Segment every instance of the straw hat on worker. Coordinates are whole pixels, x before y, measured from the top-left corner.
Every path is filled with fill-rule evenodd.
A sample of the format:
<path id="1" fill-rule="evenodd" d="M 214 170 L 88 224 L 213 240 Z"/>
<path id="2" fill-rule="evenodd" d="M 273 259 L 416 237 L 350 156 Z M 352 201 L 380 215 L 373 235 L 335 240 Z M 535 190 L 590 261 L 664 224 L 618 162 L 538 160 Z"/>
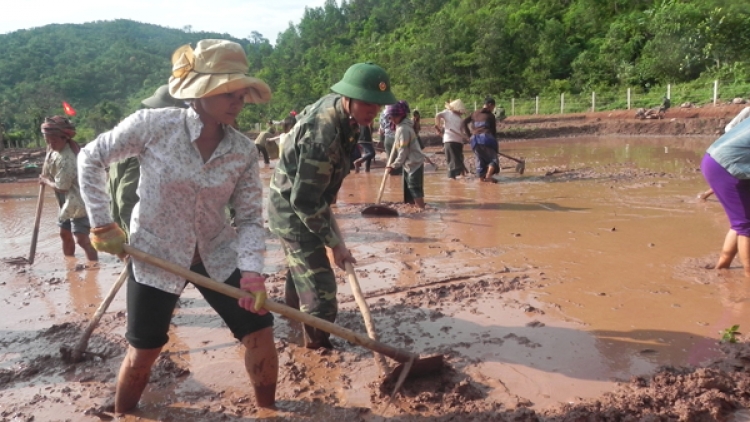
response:
<path id="1" fill-rule="evenodd" d="M 461 99 L 457 99 L 450 102 L 446 102 L 445 104 L 445 108 L 456 113 L 462 114 L 466 112 L 466 108 L 464 104 Z"/>
<path id="2" fill-rule="evenodd" d="M 172 56 L 172 75 L 169 80 L 169 94 L 175 98 L 185 100 L 208 97 L 228 93 L 247 88 L 248 92 L 245 96 L 245 103 L 267 103 L 271 98 L 271 91 L 268 85 L 261 80 L 247 75 L 249 68 L 244 50 L 240 44 L 228 40 L 206 39 L 198 42 L 194 50 L 190 45 L 185 45 L 177 49 Z"/>

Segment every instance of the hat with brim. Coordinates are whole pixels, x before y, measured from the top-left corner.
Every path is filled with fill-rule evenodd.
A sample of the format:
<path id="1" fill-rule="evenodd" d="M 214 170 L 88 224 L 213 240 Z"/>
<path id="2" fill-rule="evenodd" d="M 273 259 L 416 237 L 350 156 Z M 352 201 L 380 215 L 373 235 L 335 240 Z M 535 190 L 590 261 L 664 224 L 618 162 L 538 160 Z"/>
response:
<path id="1" fill-rule="evenodd" d="M 199 41 L 194 50 L 188 44 L 179 48 L 172 54 L 172 75 L 169 80 L 169 93 L 176 99 L 191 99 L 209 97 L 248 88 L 250 92 L 244 97 L 246 103 L 265 103 L 271 99 L 271 91 L 268 85 L 261 80 L 247 75 L 248 69 L 247 58 L 243 48 L 237 43 L 225 40 L 208 39 Z"/>
<path id="2" fill-rule="evenodd" d="M 169 94 L 169 86 L 166 84 L 159 87 L 152 96 L 145 99 L 140 102 L 145 106 L 151 108 L 163 108 L 172 107 L 185 108 L 185 102 L 182 100 L 176 99 Z"/>
<path id="3" fill-rule="evenodd" d="M 355 65 L 349 66 L 342 79 L 331 87 L 332 91 L 349 98 L 380 105 L 392 104 L 396 102 L 396 98 L 391 91 L 391 85 L 389 76 L 383 68 L 371 62 L 353 64 Z"/>
<path id="4" fill-rule="evenodd" d="M 466 113 L 466 108 L 462 100 L 458 99 L 451 102 L 446 102 L 445 104 L 445 108 L 454 112 L 462 113 Z"/>

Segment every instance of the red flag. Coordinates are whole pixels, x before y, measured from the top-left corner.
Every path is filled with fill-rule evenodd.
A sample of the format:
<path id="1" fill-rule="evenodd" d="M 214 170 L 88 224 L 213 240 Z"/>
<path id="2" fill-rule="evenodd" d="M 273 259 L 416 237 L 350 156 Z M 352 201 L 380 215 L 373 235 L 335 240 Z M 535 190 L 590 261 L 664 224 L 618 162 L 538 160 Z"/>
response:
<path id="1" fill-rule="evenodd" d="M 76 111 L 71 105 L 64 101 L 62 103 L 63 108 L 65 113 L 70 116 L 74 116 L 76 115 Z"/>

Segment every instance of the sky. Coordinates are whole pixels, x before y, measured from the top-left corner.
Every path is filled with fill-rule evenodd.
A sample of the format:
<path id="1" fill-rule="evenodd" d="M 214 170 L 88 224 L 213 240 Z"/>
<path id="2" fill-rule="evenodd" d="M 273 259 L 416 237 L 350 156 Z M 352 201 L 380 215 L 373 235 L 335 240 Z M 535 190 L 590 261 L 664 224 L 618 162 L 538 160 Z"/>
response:
<path id="1" fill-rule="evenodd" d="M 193 31 L 208 31 L 228 34 L 237 38 L 248 38 L 253 31 L 259 32 L 274 45 L 278 34 L 289 28 L 290 22 L 296 25 L 300 22 L 306 6 L 311 8 L 324 6 L 325 0 L 123 0 L 116 1 L 108 0 L 19 0 L 3 7 L 0 16 L 0 34 L 52 24 L 77 23 L 121 19 L 127 19 L 172 28 L 182 29 L 187 26 L 191 26 Z"/>

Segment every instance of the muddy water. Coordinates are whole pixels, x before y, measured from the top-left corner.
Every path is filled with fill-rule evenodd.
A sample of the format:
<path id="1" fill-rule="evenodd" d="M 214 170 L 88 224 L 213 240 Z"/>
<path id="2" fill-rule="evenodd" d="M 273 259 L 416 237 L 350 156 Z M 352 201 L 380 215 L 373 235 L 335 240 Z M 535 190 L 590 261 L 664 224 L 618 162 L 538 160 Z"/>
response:
<path id="1" fill-rule="evenodd" d="M 695 195 L 707 188 L 697 168 L 710 139 L 625 137 L 531 141 L 503 144 L 505 153 L 526 158 L 526 173 L 522 176 L 504 169 L 497 184 L 481 184 L 474 180 L 447 180 L 443 168 L 425 174 L 426 212 L 402 212 L 399 218 L 361 217 L 362 205 L 374 202 L 382 177 L 379 169 L 347 177 L 335 210 L 348 245 L 356 257 L 359 280 L 371 306 L 382 341 L 425 354 L 445 353 L 451 366 L 487 388 L 487 399 L 509 408 L 521 404 L 537 408 L 597 396 L 630 376 L 648 374 L 661 365 L 695 365 L 716 356 L 718 331 L 748 319 L 750 287 L 737 264 L 721 274 L 701 268 L 716 260 L 728 224 L 714 197 L 702 204 Z M 56 203 L 48 191 L 45 203 L 35 265 L 31 268 L 2 265 L 0 299 L 8 311 L 2 321 L 4 344 L 59 322 L 90 317 L 120 270 L 119 261 L 106 255 L 96 267 L 87 264 L 80 250 L 75 258 L 62 258 L 55 225 Z M 249 390 L 241 363 L 242 351 L 192 287 L 187 288 L 176 314 L 167 352 L 192 372 L 175 383 L 145 395 L 140 416 L 152 421 L 168 415 L 190 419 L 177 408 L 200 407 L 207 393 L 241 398 Z M 368 387 L 377 374 L 368 354 L 321 357 L 290 348 L 298 333 L 281 317 L 276 321 L 281 360 L 280 409 L 293 414 L 307 396 L 285 371 L 302 365 L 315 383 L 333 386 L 330 399 L 342 407 L 374 407 Z M 0 184 L 0 254 L 3 258 L 27 255 L 39 185 L 28 183 Z M 273 296 L 281 296 L 284 286 L 278 274 L 285 264 L 277 241 L 269 238 L 266 264 Z M 365 331 L 343 275 L 340 281 L 341 323 L 361 332 Z M 0 396 L 0 403 L 30 399 L 40 388 L 33 382 L 20 384 Z M 66 412 L 79 416 L 83 406 L 56 404 L 40 409 L 36 420 L 50 420 Z M 326 360 L 363 362 L 351 366 L 358 376 L 340 386 L 342 374 L 319 363 Z M 0 348 L 0 368 L 11 368 L 23 361 L 23 347 Z M 401 177 L 388 179 L 383 201 L 399 202 Z M 125 309 L 122 292 L 109 309 L 112 314 Z M 107 329 L 119 336 L 124 330 L 121 321 Z M 443 296 L 428 289 L 458 287 Z M 35 383 L 59 385 L 60 380 L 41 378 Z M 120 358 L 106 362 L 114 372 Z M 33 279 L 45 280 L 41 285 L 28 282 Z M 488 283 L 478 290 L 473 283 Z"/>

